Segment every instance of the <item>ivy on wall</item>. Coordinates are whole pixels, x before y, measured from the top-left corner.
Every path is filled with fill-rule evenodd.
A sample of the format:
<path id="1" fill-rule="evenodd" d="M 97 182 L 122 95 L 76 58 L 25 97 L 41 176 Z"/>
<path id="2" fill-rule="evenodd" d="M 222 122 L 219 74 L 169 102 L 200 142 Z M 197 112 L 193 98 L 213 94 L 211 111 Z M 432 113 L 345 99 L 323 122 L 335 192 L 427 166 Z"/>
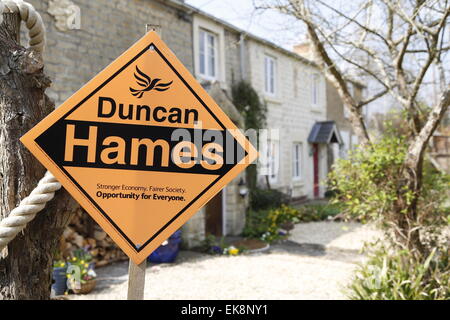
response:
<path id="1" fill-rule="evenodd" d="M 258 94 L 251 84 L 245 81 L 241 81 L 233 85 L 232 90 L 232 95 L 233 103 L 241 114 L 242 114 L 245 120 L 245 129 L 253 129 L 257 132 L 266 126 L 267 105 L 260 99 Z M 257 165 L 250 165 L 247 170 L 247 185 L 251 191 L 257 188 Z"/>

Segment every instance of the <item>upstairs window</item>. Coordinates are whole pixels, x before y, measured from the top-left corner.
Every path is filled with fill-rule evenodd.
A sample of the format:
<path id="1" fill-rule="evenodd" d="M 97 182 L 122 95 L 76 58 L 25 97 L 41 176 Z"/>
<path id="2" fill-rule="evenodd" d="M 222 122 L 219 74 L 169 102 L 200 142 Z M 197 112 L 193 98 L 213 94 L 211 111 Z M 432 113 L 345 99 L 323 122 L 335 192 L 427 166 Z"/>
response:
<path id="1" fill-rule="evenodd" d="M 218 77 L 218 42 L 217 35 L 208 31 L 201 29 L 199 33 L 199 71 L 201 76 L 206 79 L 211 80 L 216 80 Z"/>
<path id="2" fill-rule="evenodd" d="M 265 90 L 266 94 L 273 96 L 275 95 L 276 89 L 276 62 L 274 58 L 269 56 L 265 56 Z"/>

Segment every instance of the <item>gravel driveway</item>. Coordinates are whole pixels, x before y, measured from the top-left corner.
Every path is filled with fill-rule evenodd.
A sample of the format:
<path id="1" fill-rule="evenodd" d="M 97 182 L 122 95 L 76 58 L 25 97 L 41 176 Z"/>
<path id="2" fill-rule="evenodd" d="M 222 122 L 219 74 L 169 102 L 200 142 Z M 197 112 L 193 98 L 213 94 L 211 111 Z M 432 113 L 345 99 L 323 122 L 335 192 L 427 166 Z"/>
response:
<path id="1" fill-rule="evenodd" d="M 370 227 L 354 223 L 318 222 L 297 225 L 289 239 L 279 244 L 273 245 L 269 251 L 262 253 L 232 257 L 222 256 L 211 256 L 188 251 L 181 252 L 176 264 L 168 265 L 150 265 L 147 269 L 145 292 L 145 299 L 315 299 L 345 299 L 342 289 L 348 282 L 357 263 L 364 258 L 358 251 L 362 246 L 364 241 L 379 238 L 380 234 Z M 88 295 L 70 295 L 69 299 L 126 299 L 128 262 L 115 264 L 98 270 L 98 284 L 96 290 Z"/>

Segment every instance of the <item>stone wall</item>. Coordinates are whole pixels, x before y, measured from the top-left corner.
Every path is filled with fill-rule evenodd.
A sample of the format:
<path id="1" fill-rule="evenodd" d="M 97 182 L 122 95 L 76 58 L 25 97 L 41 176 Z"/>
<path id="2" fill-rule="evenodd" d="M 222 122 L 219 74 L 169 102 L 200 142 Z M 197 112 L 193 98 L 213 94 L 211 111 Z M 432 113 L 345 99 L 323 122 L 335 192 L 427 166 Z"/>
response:
<path id="1" fill-rule="evenodd" d="M 146 24 L 161 25 L 160 35 L 175 54 L 195 77 L 194 63 L 193 18 L 192 13 L 175 8 L 159 0 L 69 0 L 81 9 L 81 28 L 77 30 L 70 30 L 62 31 L 56 27 L 55 17 L 48 13 L 50 0 L 28 0 L 41 14 L 47 29 L 47 46 L 44 58 L 46 73 L 53 81 L 52 87 L 47 90 L 47 94 L 54 100 L 57 106 L 63 102 L 108 65 L 144 35 L 146 30 Z M 241 78 L 239 33 L 218 24 L 216 25 L 224 30 L 225 49 L 223 53 L 225 60 L 225 82 L 222 87 L 227 89 L 226 95 L 231 98 L 231 86 Z M 225 211 L 226 209 L 225 229 L 232 234 L 240 234 L 245 224 L 245 201 L 238 196 L 239 189 L 237 185 L 241 177 L 229 184 L 226 194 Z M 185 244 L 189 247 L 198 245 L 205 238 L 205 214 L 202 208 L 183 228 L 183 237 Z M 67 6 L 67 0 L 59 0 L 63 5 Z M 24 32 L 23 42 L 27 40 Z"/>
<path id="2" fill-rule="evenodd" d="M 144 35 L 146 24 L 159 24 L 162 28 L 162 38 L 188 69 L 193 72 L 192 35 L 192 17 L 181 11 L 165 5 L 155 0 L 70 0 L 81 9 L 81 30 L 75 30 L 61 31 L 56 28 L 54 17 L 48 13 L 49 0 L 27 0 L 39 10 L 46 26 L 48 43 L 45 54 L 46 72 L 52 79 L 53 85 L 47 92 L 55 101 L 57 106 L 63 102 L 93 77 Z"/>
<path id="3" fill-rule="evenodd" d="M 241 68 L 240 38 L 239 34 L 229 30 L 225 30 L 225 39 L 226 77 L 227 86 L 230 90 L 233 85 L 238 82 L 242 79 Z M 230 98 L 231 96 L 231 92 L 229 92 Z"/>
<path id="4" fill-rule="evenodd" d="M 351 131 L 351 125 L 349 120 L 346 115 L 342 101 L 337 91 L 332 84 L 327 82 L 326 90 L 327 98 L 327 112 L 329 120 L 334 120 L 340 130 L 344 130 Z M 358 101 L 362 100 L 362 91 L 363 91 L 362 87 L 353 84 L 354 88 L 354 98 Z"/>

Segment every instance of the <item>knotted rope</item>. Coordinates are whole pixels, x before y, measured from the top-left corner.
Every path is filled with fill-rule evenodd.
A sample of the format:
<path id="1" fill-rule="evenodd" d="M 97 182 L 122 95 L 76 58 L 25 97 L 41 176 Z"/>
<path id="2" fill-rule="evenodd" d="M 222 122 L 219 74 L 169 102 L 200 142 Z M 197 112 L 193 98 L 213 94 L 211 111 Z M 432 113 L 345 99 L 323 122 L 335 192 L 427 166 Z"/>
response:
<path id="1" fill-rule="evenodd" d="M 45 37 L 45 27 L 42 18 L 32 5 L 22 0 L 0 0 L 0 24 L 3 19 L 2 13 L 18 13 L 22 21 L 24 21 L 29 31 L 30 42 L 29 43 L 30 49 L 31 49 L 41 54 L 44 50 L 46 40 Z"/>
<path id="2" fill-rule="evenodd" d="M 25 228 L 27 224 L 35 218 L 36 214 L 45 208 L 47 202 L 51 201 L 55 197 L 55 192 L 61 189 L 61 185 L 51 173 L 47 172 L 43 178 L 39 182 L 37 187 L 31 192 L 31 194 L 20 202 L 19 206 L 12 210 L 8 217 L 4 219 L 0 222 L 0 252 L 11 241 L 17 236 L 17 234 Z"/>
<path id="3" fill-rule="evenodd" d="M 11 211 L 8 217 L 0 221 L 0 252 L 16 237 L 18 233 L 22 231 L 30 221 L 34 219 L 37 213 L 44 209 L 47 202 L 51 201 L 55 197 L 55 192 L 61 189 L 61 185 L 51 173 L 47 172 L 30 195 L 21 201 L 18 207 Z M 0 2 L 0 24 L 2 21 L 2 13 L 18 13 L 23 21 L 25 21 L 26 25 L 29 30 L 30 40 L 30 48 L 37 52 L 42 53 L 45 45 L 45 28 L 41 17 L 32 5 L 21 0 L 4 0 Z"/>

